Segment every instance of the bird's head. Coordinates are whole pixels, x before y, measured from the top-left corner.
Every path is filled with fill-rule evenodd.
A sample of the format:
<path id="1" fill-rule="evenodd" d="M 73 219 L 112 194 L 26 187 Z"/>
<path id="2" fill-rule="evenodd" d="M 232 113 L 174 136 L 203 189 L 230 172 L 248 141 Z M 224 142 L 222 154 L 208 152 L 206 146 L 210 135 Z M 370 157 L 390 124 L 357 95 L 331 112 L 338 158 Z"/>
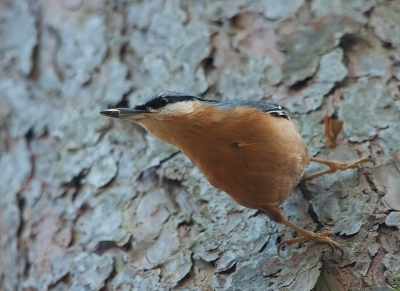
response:
<path id="1" fill-rule="evenodd" d="M 164 120 L 177 118 L 194 112 L 195 106 L 202 102 L 212 102 L 212 101 L 203 99 L 196 96 L 172 91 L 165 91 L 163 92 L 159 92 L 151 96 L 146 103 L 130 108 L 119 108 L 109 109 L 99 112 L 104 116 L 133 121 L 141 123 L 146 121 L 148 119 Z"/>

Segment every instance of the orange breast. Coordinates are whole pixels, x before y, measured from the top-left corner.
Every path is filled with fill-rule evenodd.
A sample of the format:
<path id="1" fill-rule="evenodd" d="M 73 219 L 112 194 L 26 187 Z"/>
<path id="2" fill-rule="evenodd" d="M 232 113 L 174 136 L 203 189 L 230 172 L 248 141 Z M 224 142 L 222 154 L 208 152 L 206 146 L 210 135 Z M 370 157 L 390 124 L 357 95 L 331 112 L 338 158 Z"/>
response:
<path id="1" fill-rule="evenodd" d="M 291 121 L 280 117 L 276 117 L 254 108 L 238 108 L 222 111 L 211 106 L 202 110 L 196 110 L 196 114 L 192 114 L 178 121 L 172 120 L 164 126 L 169 127 L 163 129 L 157 134 L 148 128 L 158 137 L 177 146 L 186 155 L 192 160 L 213 186 L 224 191 L 240 204 L 248 208 L 261 209 L 279 206 L 288 196 L 292 188 L 298 183 L 309 160 L 308 153 L 298 132 Z"/>

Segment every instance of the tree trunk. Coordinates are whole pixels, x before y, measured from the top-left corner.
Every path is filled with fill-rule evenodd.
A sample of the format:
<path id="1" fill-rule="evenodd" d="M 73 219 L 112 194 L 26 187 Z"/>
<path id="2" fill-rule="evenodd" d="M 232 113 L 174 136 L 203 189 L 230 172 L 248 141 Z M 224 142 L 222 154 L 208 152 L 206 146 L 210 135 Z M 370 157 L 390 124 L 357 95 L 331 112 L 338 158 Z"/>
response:
<path id="1" fill-rule="evenodd" d="M 165 0 L 141 1 L 55 0 L 5 0 L 0 3 L 1 33 L 0 56 L 0 290 L 346 290 L 389 290 L 400 288 L 399 228 L 400 224 L 400 7 L 400 1 L 366 0 L 207 1 Z M 315 156 L 343 161 L 364 157 L 373 158 L 375 165 L 365 163 L 358 168 L 324 176 L 298 186 L 281 207 L 290 221 L 311 231 L 332 231 L 345 253 L 331 252 L 328 246 L 306 243 L 283 249 L 280 256 L 276 253 L 279 242 L 297 235 L 288 228 L 273 222 L 265 214 L 239 206 L 226 194 L 212 187 L 190 161 L 172 146 L 161 142 L 136 124 L 100 116 L 99 111 L 112 107 L 129 107 L 142 103 L 155 91 L 180 91 L 212 99 L 233 100 L 248 99 L 265 101 L 283 106 L 299 130 L 310 153 Z M 305 174 L 324 169 L 311 163 Z"/>

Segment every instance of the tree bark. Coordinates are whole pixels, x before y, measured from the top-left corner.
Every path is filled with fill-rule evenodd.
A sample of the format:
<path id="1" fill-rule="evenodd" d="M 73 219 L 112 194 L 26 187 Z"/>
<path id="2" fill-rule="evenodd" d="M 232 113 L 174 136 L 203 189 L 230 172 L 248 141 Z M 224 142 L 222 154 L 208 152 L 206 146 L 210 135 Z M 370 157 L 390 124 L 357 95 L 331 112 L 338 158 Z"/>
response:
<path id="1" fill-rule="evenodd" d="M 7 0 L 0 3 L 1 32 L 0 91 L 0 290 L 353 290 L 391 290 L 400 288 L 399 230 L 400 226 L 400 1 L 370 0 L 200 1 L 170 0 L 138 1 L 56 0 Z M 344 251 L 344 257 L 323 245 L 306 243 L 285 248 L 279 258 L 277 251 L 278 242 L 296 236 L 291 230 L 273 222 L 265 214 L 239 206 L 226 194 L 212 187 L 190 161 L 172 146 L 161 142 L 136 124 L 101 117 L 99 111 L 112 107 L 127 107 L 143 103 L 153 92 L 166 90 L 181 91 L 211 99 L 234 100 L 246 99 L 261 100 L 283 106 L 299 130 L 312 156 L 343 161 L 369 156 L 376 163 L 321 177 L 296 187 L 281 208 L 292 223 L 313 231 L 332 231 Z M 325 169 L 311 163 L 305 174 Z"/>

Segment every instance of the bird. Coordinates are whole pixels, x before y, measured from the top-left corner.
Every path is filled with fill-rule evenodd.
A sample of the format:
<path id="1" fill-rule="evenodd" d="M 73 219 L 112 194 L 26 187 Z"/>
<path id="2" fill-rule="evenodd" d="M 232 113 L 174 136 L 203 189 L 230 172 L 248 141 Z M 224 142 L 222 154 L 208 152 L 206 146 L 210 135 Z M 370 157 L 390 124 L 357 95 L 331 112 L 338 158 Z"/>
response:
<path id="1" fill-rule="evenodd" d="M 355 168 L 360 164 L 372 160 L 365 157 L 354 161 L 340 162 L 316 158 L 310 155 L 298 131 L 282 107 L 264 102 L 251 100 L 231 101 L 223 101 L 204 99 L 194 95 L 171 91 L 162 91 L 154 94 L 144 103 L 131 108 L 112 108 L 99 112 L 103 116 L 136 122 L 161 140 L 175 146 L 195 164 L 212 186 L 224 191 L 235 201 L 242 206 L 264 212 L 274 221 L 285 225 L 296 231 L 301 236 L 282 241 L 278 246 L 278 253 L 283 246 L 289 247 L 295 244 L 309 241 L 329 245 L 334 250 L 339 250 L 343 257 L 343 251 L 339 244 L 333 240 L 334 234 L 329 231 L 318 233 L 304 229 L 290 222 L 284 215 L 280 206 L 289 196 L 292 190 L 300 181 L 308 164 L 312 161 L 326 165 L 330 168 L 307 176 L 302 180 L 311 180 L 328 173 Z"/>

